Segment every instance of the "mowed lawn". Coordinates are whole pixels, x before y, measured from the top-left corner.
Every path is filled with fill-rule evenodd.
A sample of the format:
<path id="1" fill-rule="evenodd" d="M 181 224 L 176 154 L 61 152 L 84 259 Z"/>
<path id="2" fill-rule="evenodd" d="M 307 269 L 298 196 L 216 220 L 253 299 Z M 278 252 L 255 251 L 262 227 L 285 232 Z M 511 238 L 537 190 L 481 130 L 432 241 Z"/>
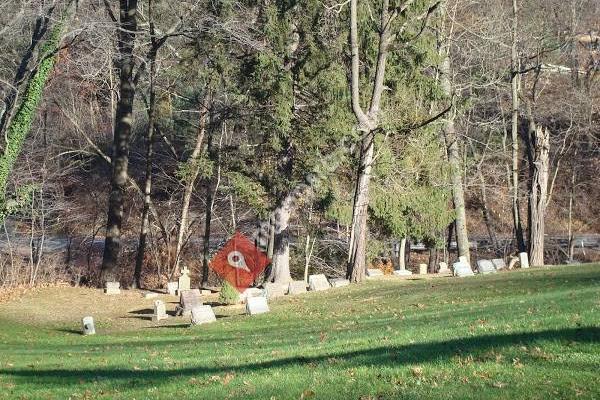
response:
<path id="1" fill-rule="evenodd" d="M 111 322 L 99 321 L 98 334 L 87 338 L 76 333 L 81 315 L 73 315 L 72 322 L 17 322 L 12 314 L 0 314 L 0 399 L 367 399 L 439 398 L 450 399 L 516 399 L 600 399 L 600 266 L 594 265 L 534 269 L 460 279 L 450 278 L 410 281 L 388 278 L 350 287 L 280 299 L 271 302 L 272 313 L 253 317 L 235 314 L 219 318 L 216 323 L 190 328 L 181 323 L 165 327 L 145 326 L 122 329 L 127 320 L 117 319 L 120 329 L 111 328 Z M 20 307 L 17 300 L 10 307 Z"/>

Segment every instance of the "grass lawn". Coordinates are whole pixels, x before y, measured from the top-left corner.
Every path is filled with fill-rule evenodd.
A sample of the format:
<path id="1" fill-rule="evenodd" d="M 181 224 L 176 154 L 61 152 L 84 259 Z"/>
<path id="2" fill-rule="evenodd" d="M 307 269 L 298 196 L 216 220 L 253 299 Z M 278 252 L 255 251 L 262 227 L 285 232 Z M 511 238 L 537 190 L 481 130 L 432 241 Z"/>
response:
<path id="1" fill-rule="evenodd" d="M 214 324 L 189 328 L 183 319 L 171 318 L 167 327 L 131 317 L 118 308 L 110 318 L 102 299 L 93 289 L 55 288 L 26 295 L 24 299 L 0 307 L 0 400 L 9 399 L 396 399 L 408 398 L 481 399 L 489 398 L 512 399 L 600 399 L 600 265 L 587 265 L 526 270 L 460 279 L 450 278 L 410 281 L 389 278 L 351 287 L 284 298 L 271 302 L 272 313 L 251 317 L 240 315 L 241 309 L 217 310 L 221 318 Z M 86 299 L 82 289 L 99 298 L 95 303 L 98 335 L 86 337 L 77 334 L 80 318 L 85 314 L 78 305 Z M 54 318 L 31 314 L 27 305 L 38 300 L 41 308 L 68 302 L 65 312 Z M 45 314 L 52 316 L 51 306 Z"/>

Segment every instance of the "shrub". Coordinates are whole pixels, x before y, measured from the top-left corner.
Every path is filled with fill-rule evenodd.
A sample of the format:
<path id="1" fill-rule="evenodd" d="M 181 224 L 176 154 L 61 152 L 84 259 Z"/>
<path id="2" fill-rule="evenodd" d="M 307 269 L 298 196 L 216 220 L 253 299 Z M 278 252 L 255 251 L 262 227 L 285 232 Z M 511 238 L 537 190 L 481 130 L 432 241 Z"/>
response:
<path id="1" fill-rule="evenodd" d="M 236 288 L 232 286 L 228 281 L 224 281 L 220 293 L 219 298 L 219 302 L 225 304 L 238 304 L 240 295 Z"/>

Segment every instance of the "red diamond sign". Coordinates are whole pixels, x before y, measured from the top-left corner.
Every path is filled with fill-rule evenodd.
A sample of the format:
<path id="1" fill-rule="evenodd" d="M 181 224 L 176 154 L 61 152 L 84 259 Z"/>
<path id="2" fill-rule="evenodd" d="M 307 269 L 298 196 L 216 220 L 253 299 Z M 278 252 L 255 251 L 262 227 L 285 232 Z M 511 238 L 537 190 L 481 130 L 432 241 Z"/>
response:
<path id="1" fill-rule="evenodd" d="M 218 252 L 213 258 L 210 263 L 210 267 L 220 276 L 227 281 L 240 292 L 242 292 L 251 285 L 259 274 L 270 264 L 271 260 L 261 251 L 247 238 L 243 234 L 236 232 L 232 238 Z"/>

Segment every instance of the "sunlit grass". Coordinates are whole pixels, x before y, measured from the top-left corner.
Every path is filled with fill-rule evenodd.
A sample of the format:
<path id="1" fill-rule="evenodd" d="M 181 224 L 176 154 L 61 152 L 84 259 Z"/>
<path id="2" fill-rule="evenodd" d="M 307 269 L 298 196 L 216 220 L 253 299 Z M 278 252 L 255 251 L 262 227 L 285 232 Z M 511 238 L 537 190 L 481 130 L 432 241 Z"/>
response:
<path id="1" fill-rule="evenodd" d="M 67 326 L 31 326 L 0 316 L 0 399 L 96 399 L 161 399 L 170 398 L 217 399 L 225 398 L 284 399 L 314 398 L 321 399 L 474 398 L 540 398 L 600 398 L 600 266 L 571 266 L 505 273 L 492 276 L 465 278 L 444 278 L 425 281 L 380 280 L 357 286 L 286 298 L 271 303 L 272 313 L 253 317 L 238 315 L 219 319 L 215 324 L 191 328 L 183 326 L 112 331 L 109 325 L 99 329 L 96 336 L 86 337 L 70 332 L 78 327 L 78 319 Z"/>

